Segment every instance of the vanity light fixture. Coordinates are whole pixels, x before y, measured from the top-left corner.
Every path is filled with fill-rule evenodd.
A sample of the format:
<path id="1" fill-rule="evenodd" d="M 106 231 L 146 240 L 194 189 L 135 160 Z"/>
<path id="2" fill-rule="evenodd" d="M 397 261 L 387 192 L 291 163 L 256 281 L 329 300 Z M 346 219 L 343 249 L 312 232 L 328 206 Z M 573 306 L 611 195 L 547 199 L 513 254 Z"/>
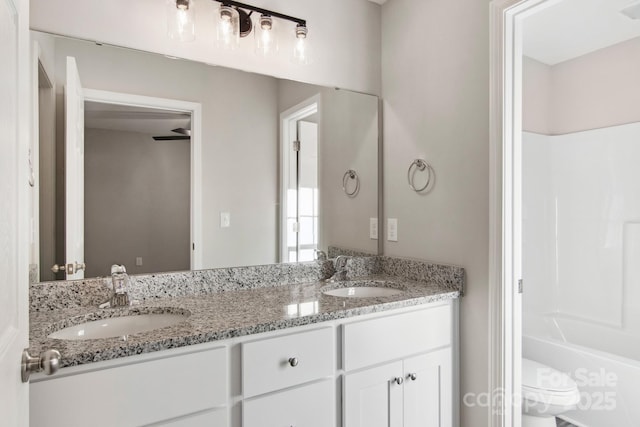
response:
<path id="1" fill-rule="evenodd" d="M 172 39 L 182 41 L 193 41 L 195 38 L 195 0 L 166 0 L 168 36 Z"/>
<path id="2" fill-rule="evenodd" d="M 278 51 L 278 39 L 276 31 L 276 24 L 271 16 L 262 14 L 259 20 L 259 24 L 255 30 L 255 48 L 257 53 L 263 56 L 274 56 Z"/>
<path id="3" fill-rule="evenodd" d="M 217 43 L 218 47 L 226 49 L 234 49 L 239 46 L 239 39 L 240 35 L 239 28 L 239 22 L 240 18 L 238 10 L 232 7 L 222 4 L 218 10 L 217 15 L 217 29 L 216 27 Z"/>
<path id="4" fill-rule="evenodd" d="M 295 39 L 292 59 L 294 63 L 305 65 L 309 64 L 311 61 L 311 48 L 309 42 L 307 38 L 308 30 L 306 26 L 298 24 L 295 30 L 296 41 Z"/>
<path id="5" fill-rule="evenodd" d="M 296 24 L 294 31 L 293 48 L 291 56 L 292 61 L 299 64 L 309 64 L 311 60 L 307 26 L 305 20 L 232 0 L 213 0 L 221 4 L 217 10 L 215 16 L 217 46 L 226 49 L 236 49 L 240 44 L 240 39 L 246 37 L 254 30 L 254 40 L 256 53 L 262 56 L 273 56 L 279 52 L 279 35 L 277 31 L 279 24 L 278 20 L 290 21 Z M 191 11 L 194 0 L 167 0 L 172 6 L 168 20 L 170 37 L 176 39 L 183 40 L 183 38 L 172 36 L 176 31 L 171 31 L 175 22 L 183 22 L 177 16 L 182 13 Z M 254 23 L 252 16 L 255 11 L 257 17 Z"/>

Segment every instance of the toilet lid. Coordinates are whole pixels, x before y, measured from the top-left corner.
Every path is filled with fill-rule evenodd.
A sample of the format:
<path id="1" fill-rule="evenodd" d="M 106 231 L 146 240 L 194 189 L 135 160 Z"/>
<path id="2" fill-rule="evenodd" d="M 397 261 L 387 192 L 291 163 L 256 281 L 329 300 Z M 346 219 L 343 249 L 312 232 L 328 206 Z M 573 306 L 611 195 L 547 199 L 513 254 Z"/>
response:
<path id="1" fill-rule="evenodd" d="M 523 389 L 535 390 L 540 392 L 563 393 L 568 393 L 577 391 L 577 384 L 567 375 L 546 365 L 528 359 L 522 358 L 522 383 Z"/>

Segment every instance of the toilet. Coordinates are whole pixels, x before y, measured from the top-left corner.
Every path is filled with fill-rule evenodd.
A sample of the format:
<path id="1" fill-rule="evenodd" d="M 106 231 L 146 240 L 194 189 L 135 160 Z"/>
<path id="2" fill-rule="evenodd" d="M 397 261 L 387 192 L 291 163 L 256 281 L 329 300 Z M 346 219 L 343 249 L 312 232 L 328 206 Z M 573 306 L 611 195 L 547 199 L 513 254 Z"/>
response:
<path id="1" fill-rule="evenodd" d="M 555 417 L 569 410 L 574 409 L 580 400 L 580 395 L 577 385 L 569 376 L 543 364 L 523 358 L 522 363 L 522 427 L 556 427 Z"/>

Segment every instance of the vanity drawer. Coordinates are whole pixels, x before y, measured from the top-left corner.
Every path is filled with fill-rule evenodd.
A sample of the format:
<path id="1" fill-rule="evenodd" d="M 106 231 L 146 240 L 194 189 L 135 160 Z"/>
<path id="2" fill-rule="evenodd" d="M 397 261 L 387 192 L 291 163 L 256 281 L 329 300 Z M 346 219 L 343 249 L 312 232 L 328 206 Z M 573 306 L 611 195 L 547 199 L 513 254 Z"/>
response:
<path id="1" fill-rule="evenodd" d="M 115 427 L 140 426 L 177 418 L 227 404 L 228 394 L 227 348 L 207 350 L 123 365 L 74 374 L 64 375 L 64 369 L 59 372 L 58 376 L 35 381 L 30 385 L 30 426 L 35 427 L 45 426 L 50 427 Z"/>
<path id="2" fill-rule="evenodd" d="M 343 326 L 343 370 L 348 371 L 384 362 L 402 358 L 409 355 L 425 352 L 435 348 L 450 345 L 451 341 L 451 307 L 447 304 L 397 315 L 349 323 Z"/>
<path id="3" fill-rule="evenodd" d="M 335 382 L 330 379 L 272 394 L 245 401 L 243 405 L 243 427 L 272 427 L 293 426 L 316 427 L 336 427 L 336 409 Z"/>
<path id="4" fill-rule="evenodd" d="M 335 367 L 334 332 L 333 328 L 323 328 L 314 330 L 244 343 L 242 347 L 242 376 L 243 394 L 245 398 L 334 375 Z"/>

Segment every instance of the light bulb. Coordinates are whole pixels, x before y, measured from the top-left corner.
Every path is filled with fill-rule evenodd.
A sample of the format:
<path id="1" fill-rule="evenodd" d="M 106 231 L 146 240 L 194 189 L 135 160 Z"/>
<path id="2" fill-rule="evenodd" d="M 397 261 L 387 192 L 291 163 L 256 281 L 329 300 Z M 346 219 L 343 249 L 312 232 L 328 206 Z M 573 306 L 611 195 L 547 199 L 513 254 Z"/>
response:
<path id="1" fill-rule="evenodd" d="M 278 39 L 276 31 L 276 27 L 272 17 L 266 15 L 262 15 L 259 20 L 259 25 L 256 26 L 255 31 L 255 48 L 257 53 L 266 57 L 275 55 L 278 51 Z"/>
<path id="2" fill-rule="evenodd" d="M 308 30 L 306 26 L 298 24 L 295 30 L 296 39 L 294 42 L 292 61 L 295 63 L 305 65 L 310 64 L 312 59 L 311 54 L 311 47 L 308 38 Z"/>
<path id="3" fill-rule="evenodd" d="M 221 5 L 219 9 L 217 27 L 217 38 L 218 46 L 227 49 L 235 49 L 239 44 L 239 14 L 237 10 L 230 6 Z"/>
<path id="4" fill-rule="evenodd" d="M 195 39 L 195 0 L 167 0 L 167 13 L 168 35 L 171 39 L 182 41 L 191 41 Z"/>

